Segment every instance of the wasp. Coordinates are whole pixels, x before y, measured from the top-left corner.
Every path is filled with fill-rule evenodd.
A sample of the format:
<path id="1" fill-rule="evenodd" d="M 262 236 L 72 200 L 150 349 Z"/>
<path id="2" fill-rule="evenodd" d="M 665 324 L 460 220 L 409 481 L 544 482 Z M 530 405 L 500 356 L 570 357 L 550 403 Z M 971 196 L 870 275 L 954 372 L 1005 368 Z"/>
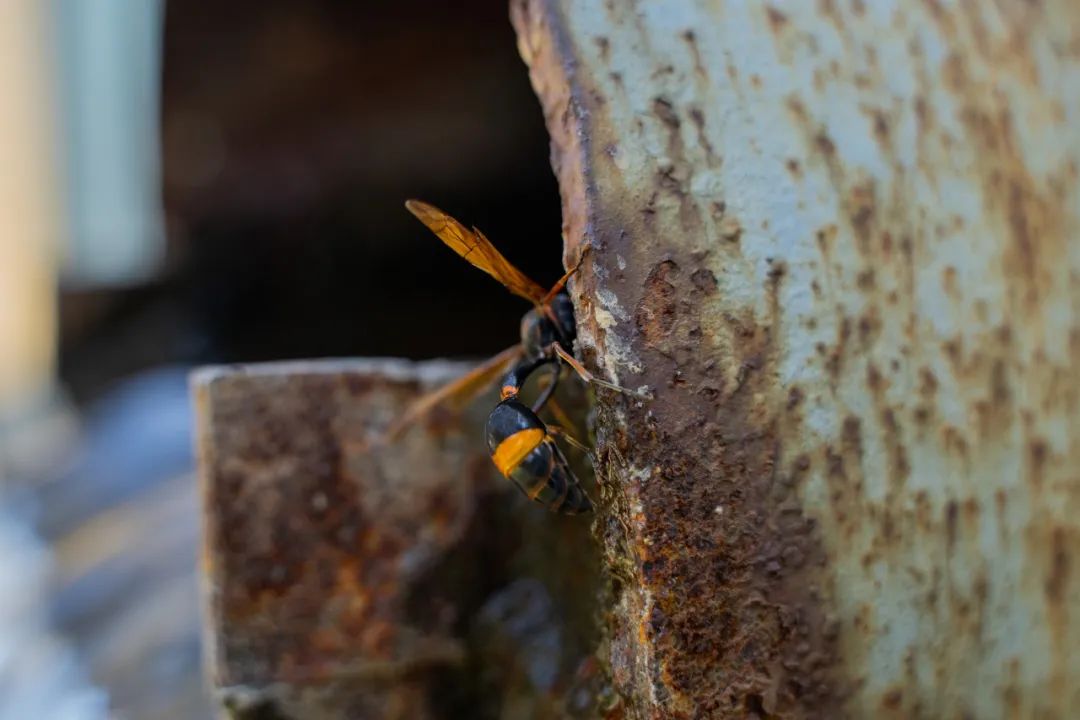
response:
<path id="1" fill-rule="evenodd" d="M 542 422 L 538 412 L 551 402 L 564 362 L 586 382 L 626 393 L 626 389 L 593 376 L 570 353 L 577 336 L 573 306 L 565 290 L 566 283 L 577 270 L 584 255 L 547 291 L 507 261 L 478 228 L 470 230 L 440 209 L 418 200 L 408 200 L 405 207 L 459 256 L 497 280 L 512 293 L 534 304 L 521 320 L 520 341 L 463 376 L 418 400 L 387 430 L 386 437 L 392 439 L 437 406 L 462 408 L 503 375 L 500 400 L 488 417 L 485 433 L 488 449 L 499 472 L 516 484 L 529 498 L 561 513 L 574 514 L 590 511 L 593 506 L 553 437 L 559 436 L 579 448 L 586 449 L 562 428 Z M 519 401 L 520 390 L 531 373 L 548 366 L 553 368 L 550 382 L 531 407 Z"/>

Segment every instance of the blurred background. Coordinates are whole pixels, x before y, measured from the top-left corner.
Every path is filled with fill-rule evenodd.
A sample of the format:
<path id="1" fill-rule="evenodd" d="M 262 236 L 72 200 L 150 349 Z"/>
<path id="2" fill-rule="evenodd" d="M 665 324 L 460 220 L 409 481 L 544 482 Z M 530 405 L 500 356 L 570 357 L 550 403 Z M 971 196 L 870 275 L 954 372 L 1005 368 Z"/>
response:
<path id="1" fill-rule="evenodd" d="M 423 197 L 484 230 L 514 262 L 544 285 L 561 274 L 560 217 L 542 116 L 517 51 L 504 0 L 464 3 L 412 0 L 378 4 L 304 0 L 238 0 L 217 4 L 186 0 L 17 0 L 0 4 L 0 146 L 5 167 L 0 176 L 0 718 L 200 718 L 213 713 L 202 679 L 195 564 L 198 523 L 186 374 L 194 365 L 330 356 L 487 356 L 515 342 L 522 305 L 448 251 L 401 207 L 405 197 Z"/>

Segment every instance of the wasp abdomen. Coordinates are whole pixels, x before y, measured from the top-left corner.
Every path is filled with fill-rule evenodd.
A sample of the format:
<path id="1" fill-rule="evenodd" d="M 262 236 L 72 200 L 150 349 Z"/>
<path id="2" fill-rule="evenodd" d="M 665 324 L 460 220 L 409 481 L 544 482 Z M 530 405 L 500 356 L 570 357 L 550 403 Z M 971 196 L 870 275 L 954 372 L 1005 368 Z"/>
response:
<path id="1" fill-rule="evenodd" d="M 540 419 L 532 410 L 513 397 L 499 403 L 489 417 L 486 430 L 487 443 L 494 462 L 502 474 L 513 481 L 527 496 L 555 511 L 571 514 L 586 512 L 592 508 L 591 503 Z"/>

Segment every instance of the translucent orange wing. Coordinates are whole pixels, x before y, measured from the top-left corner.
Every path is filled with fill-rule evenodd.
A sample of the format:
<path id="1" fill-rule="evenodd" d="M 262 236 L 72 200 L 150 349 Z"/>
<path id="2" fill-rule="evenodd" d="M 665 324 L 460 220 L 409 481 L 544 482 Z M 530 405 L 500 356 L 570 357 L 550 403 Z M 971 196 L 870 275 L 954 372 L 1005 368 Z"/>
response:
<path id="1" fill-rule="evenodd" d="M 438 389 L 419 398 L 399 417 L 388 427 L 383 436 L 383 440 L 388 441 L 396 440 L 411 426 L 439 406 L 460 410 L 490 387 L 522 353 L 519 344 L 505 350 L 459 378 Z"/>
<path id="2" fill-rule="evenodd" d="M 477 229 L 470 230 L 450 216 L 432 205 L 412 199 L 405 202 L 406 208 L 461 257 L 494 278 L 515 294 L 541 306 L 548 293 L 504 258 L 486 237 Z"/>

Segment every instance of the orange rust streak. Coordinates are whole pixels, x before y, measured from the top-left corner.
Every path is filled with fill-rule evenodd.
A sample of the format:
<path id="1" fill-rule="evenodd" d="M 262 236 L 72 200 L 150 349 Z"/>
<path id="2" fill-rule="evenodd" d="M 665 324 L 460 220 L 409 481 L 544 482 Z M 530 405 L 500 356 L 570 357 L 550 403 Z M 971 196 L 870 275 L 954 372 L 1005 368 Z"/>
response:
<path id="1" fill-rule="evenodd" d="M 493 461 L 500 472 L 507 478 L 528 454 L 541 444 L 546 434 L 541 428 L 530 428 L 516 433 L 505 439 L 496 449 L 492 456 Z"/>

